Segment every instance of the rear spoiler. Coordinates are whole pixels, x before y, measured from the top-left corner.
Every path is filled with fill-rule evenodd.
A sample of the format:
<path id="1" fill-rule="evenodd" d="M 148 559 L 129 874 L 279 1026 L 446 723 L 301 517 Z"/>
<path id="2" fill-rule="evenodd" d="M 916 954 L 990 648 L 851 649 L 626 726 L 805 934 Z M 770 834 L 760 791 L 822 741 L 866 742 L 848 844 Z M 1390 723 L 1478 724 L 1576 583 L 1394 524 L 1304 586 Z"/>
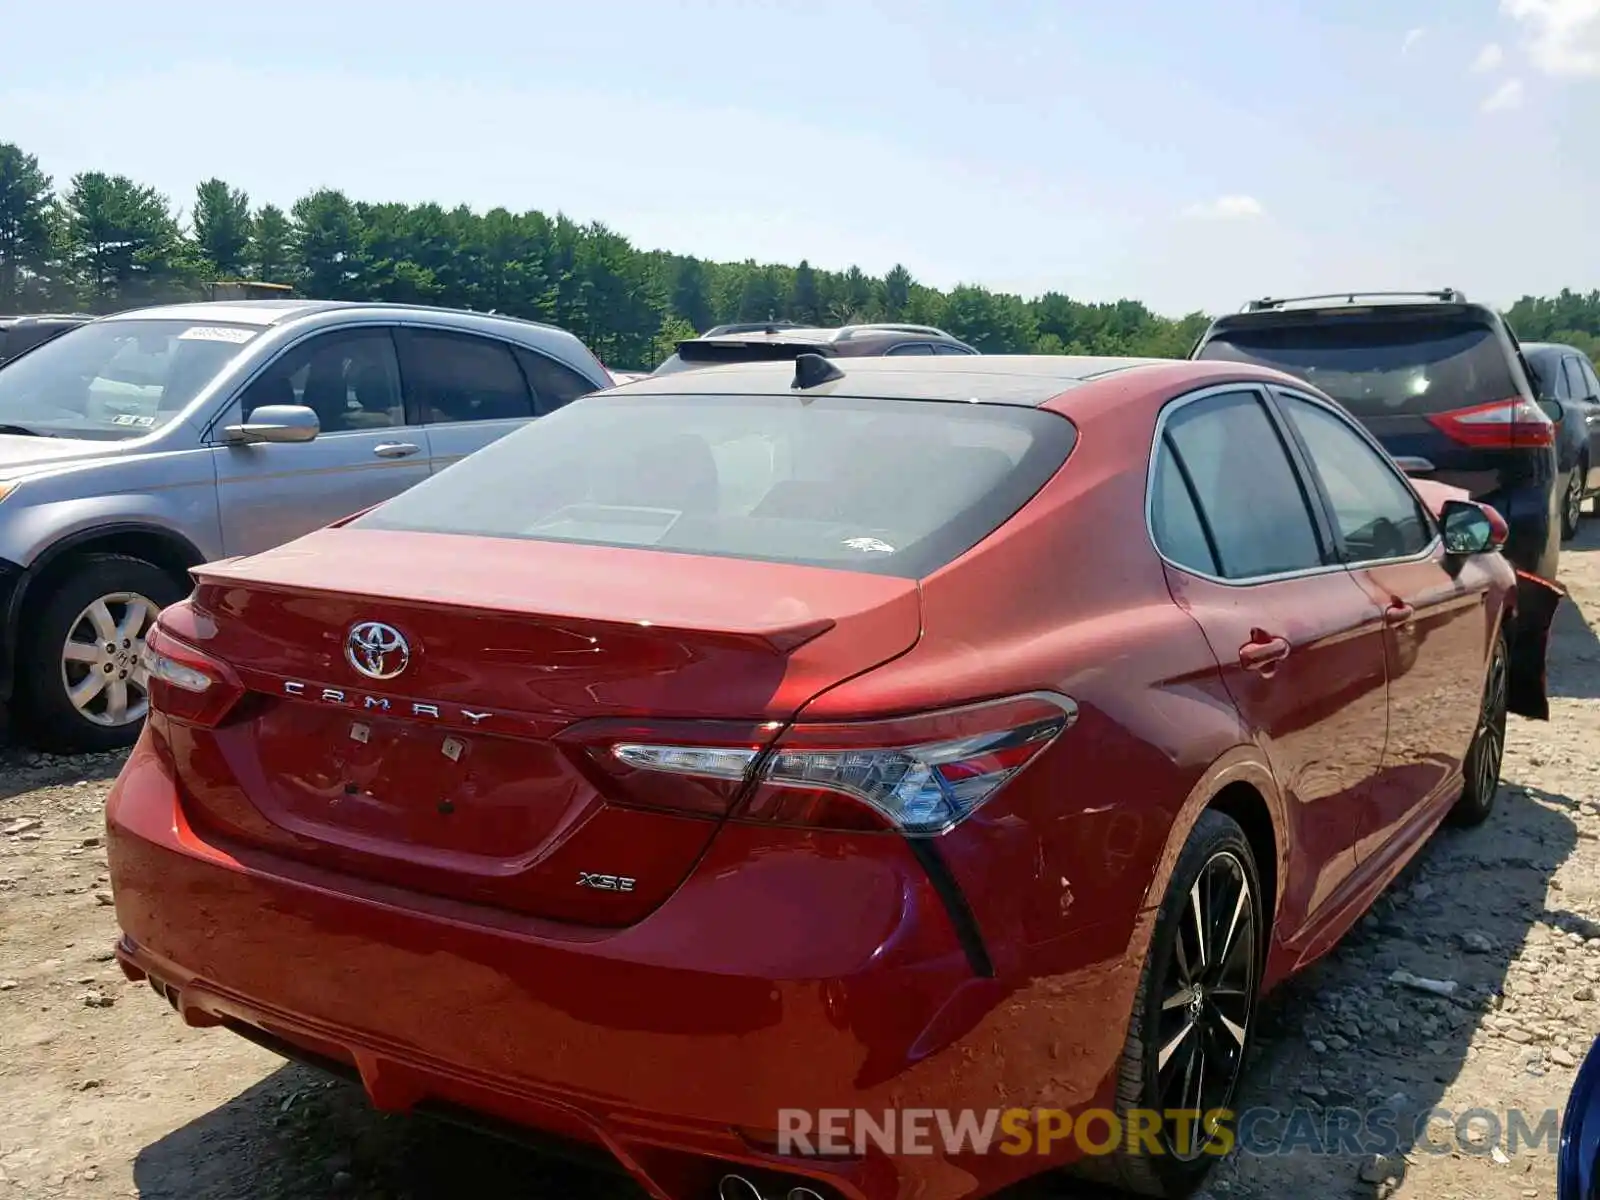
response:
<path id="1" fill-rule="evenodd" d="M 1456 300 L 1427 303 L 1394 302 L 1366 304 L 1338 303 L 1320 307 L 1292 306 L 1248 309 L 1216 318 L 1200 339 L 1199 346 L 1220 334 L 1311 325 L 1324 325 L 1334 322 L 1357 324 L 1369 322 L 1375 318 L 1387 321 L 1462 320 L 1493 329 L 1495 325 L 1492 311 L 1476 303 Z"/>
<path id="2" fill-rule="evenodd" d="M 727 340 L 692 339 L 678 343 L 677 350 L 680 359 L 687 363 L 720 364 L 793 360 L 803 353 L 830 354 L 831 350 L 823 344 L 812 342 L 788 342 L 764 338 L 745 341 Z"/>
<path id="3" fill-rule="evenodd" d="M 303 572 L 304 562 L 296 561 L 289 573 L 271 569 L 282 564 L 269 550 L 266 556 L 239 556 L 209 561 L 191 569 L 190 574 L 196 584 L 217 587 L 238 584 L 272 592 L 293 589 L 294 593 L 382 600 L 404 599 L 458 606 L 460 597 L 449 590 L 448 585 L 433 587 L 421 580 L 403 596 L 384 590 L 362 591 L 358 588 L 321 586 Z M 838 626 L 837 620 L 829 617 L 780 618 L 764 621 L 752 620 L 741 628 L 703 628 L 684 623 L 661 623 L 655 626 L 664 634 L 679 636 L 689 640 L 740 647 L 785 657 Z M 591 614 L 571 619 L 633 631 L 644 622 L 609 614 Z M 331 526 L 307 536 L 322 539 L 339 526 Z M 487 611 L 512 613 L 516 609 L 490 604 Z"/>

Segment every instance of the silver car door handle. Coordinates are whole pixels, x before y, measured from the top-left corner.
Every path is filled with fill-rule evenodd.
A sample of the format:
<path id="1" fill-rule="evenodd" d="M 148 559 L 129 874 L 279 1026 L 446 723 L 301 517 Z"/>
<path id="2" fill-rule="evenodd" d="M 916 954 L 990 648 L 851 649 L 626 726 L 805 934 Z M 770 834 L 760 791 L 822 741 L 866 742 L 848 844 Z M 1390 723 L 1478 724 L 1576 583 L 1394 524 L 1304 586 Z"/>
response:
<path id="1" fill-rule="evenodd" d="M 418 445 L 410 443 L 380 443 L 374 449 L 374 454 L 379 457 L 386 458 L 403 458 L 417 453 L 421 450 Z"/>

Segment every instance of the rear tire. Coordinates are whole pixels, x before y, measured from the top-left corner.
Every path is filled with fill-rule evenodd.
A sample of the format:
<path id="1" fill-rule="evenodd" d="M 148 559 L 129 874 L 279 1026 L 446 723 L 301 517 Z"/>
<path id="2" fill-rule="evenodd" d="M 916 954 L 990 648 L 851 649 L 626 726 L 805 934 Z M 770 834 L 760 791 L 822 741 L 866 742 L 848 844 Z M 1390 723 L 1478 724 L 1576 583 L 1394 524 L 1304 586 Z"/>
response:
<path id="1" fill-rule="evenodd" d="M 1500 773 L 1503 760 L 1509 689 L 1509 658 L 1505 639 L 1503 633 L 1497 635 L 1486 677 L 1477 724 L 1463 767 L 1465 782 L 1462 793 L 1449 815 L 1450 823 L 1468 828 L 1483 823 L 1492 812 L 1498 790 Z"/>
<path id="2" fill-rule="evenodd" d="M 1584 486 L 1588 473 L 1588 463 L 1580 459 L 1570 474 L 1561 505 L 1561 536 L 1563 541 L 1570 541 L 1576 536 L 1582 519 L 1585 495 Z"/>
<path id="3" fill-rule="evenodd" d="M 147 708 L 147 664 L 142 641 L 159 610 L 184 598 L 188 590 L 169 573 L 148 562 L 123 555 L 88 555 L 51 585 L 51 592 L 31 611 L 23 627 L 17 659 L 17 723 L 24 737 L 38 748 L 64 753 L 106 751 L 131 745 L 140 733 Z"/>
<path id="4" fill-rule="evenodd" d="M 1232 1109 L 1239 1076 L 1252 1037 L 1266 932 L 1263 897 L 1252 851 L 1240 825 L 1220 812 L 1203 812 L 1181 853 L 1158 915 L 1135 1000 L 1118 1077 L 1115 1107 L 1126 1131 L 1133 1112 Z M 1073 1169 L 1084 1177 L 1141 1195 L 1168 1198 L 1186 1197 L 1198 1187 L 1226 1143 L 1207 1137 L 1197 1124 L 1184 1128 L 1163 1118 L 1156 1137 L 1162 1152 L 1130 1151 L 1125 1133 L 1114 1153 L 1085 1159 Z"/>

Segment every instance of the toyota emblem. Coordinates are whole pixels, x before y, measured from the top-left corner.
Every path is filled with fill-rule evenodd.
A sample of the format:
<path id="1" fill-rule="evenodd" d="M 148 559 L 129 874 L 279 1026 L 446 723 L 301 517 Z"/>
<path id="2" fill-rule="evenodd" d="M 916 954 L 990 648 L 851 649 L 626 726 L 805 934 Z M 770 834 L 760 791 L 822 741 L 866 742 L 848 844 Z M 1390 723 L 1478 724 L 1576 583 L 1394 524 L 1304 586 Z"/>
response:
<path id="1" fill-rule="evenodd" d="M 404 636 L 393 626 L 381 622 L 367 621 L 352 626 L 347 634 L 345 651 L 347 660 L 356 671 L 366 677 L 377 680 L 391 679 L 399 675 L 407 668 L 410 658 L 410 648 Z"/>

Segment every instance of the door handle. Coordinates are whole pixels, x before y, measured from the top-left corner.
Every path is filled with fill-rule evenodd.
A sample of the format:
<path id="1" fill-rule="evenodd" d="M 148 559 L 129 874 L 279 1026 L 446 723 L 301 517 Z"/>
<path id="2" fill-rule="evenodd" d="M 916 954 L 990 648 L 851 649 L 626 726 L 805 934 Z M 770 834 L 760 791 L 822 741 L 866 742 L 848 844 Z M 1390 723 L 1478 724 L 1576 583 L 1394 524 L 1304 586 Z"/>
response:
<path id="1" fill-rule="evenodd" d="M 419 452 L 421 447 L 412 443 L 395 443 L 388 442 L 378 444 L 374 449 L 373 453 L 378 457 L 394 459 L 407 457 Z"/>
<path id="2" fill-rule="evenodd" d="M 1408 623 L 1414 615 L 1414 607 L 1402 601 L 1393 600 L 1385 610 L 1385 622 L 1389 625 L 1402 625 Z"/>
<path id="3" fill-rule="evenodd" d="M 1265 634 L 1258 630 L 1253 632 L 1252 640 L 1241 647 L 1239 651 L 1239 661 L 1246 670 L 1263 671 L 1284 660 L 1290 653 L 1290 644 L 1285 638 Z"/>

